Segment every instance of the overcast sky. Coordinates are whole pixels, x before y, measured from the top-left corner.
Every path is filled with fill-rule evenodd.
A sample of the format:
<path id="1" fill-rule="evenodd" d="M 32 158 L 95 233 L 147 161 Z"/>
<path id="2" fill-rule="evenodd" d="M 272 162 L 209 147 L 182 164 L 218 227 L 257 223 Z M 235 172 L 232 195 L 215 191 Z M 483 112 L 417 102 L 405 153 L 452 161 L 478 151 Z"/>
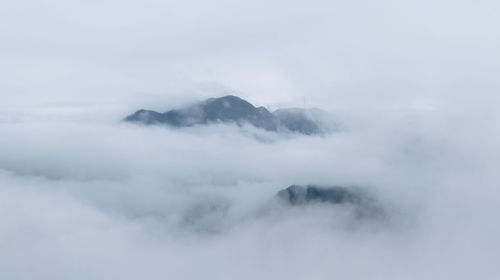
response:
<path id="1" fill-rule="evenodd" d="M 337 110 L 356 107 L 362 109 L 412 108 L 422 109 L 473 103 L 485 103 L 484 98 L 497 101 L 499 65 L 499 34 L 498 1 L 411 1 L 367 1 L 363 0 L 349 1 L 150 1 L 29 1 L 21 0 L 5 3 L 0 13 L 1 49 L 1 80 L 2 109 L 25 111 L 25 107 L 59 110 L 69 107 L 83 107 L 106 111 L 114 109 L 117 114 L 139 106 L 166 108 L 185 100 L 194 100 L 209 96 L 235 93 L 255 103 L 272 107 L 286 105 L 330 107 Z"/>
<path id="2" fill-rule="evenodd" d="M 499 279 L 500 190 L 499 161 L 500 47 L 500 1 L 361 0 L 347 1 L 259 1 L 152 1 L 107 1 L 18 0 L 2 3 L 0 15 L 0 279 L 330 279 Z M 320 136 L 286 135 L 224 124 L 175 129 L 164 127 L 145 127 L 119 122 L 122 118 L 140 108 L 165 111 L 194 101 L 228 94 L 238 95 L 259 106 L 275 109 L 285 106 L 318 107 L 329 111 L 342 129 L 332 134 Z M 274 208 L 273 196 L 291 184 L 360 186 L 371 192 L 388 214 L 390 223 L 353 220 L 347 207 Z"/>

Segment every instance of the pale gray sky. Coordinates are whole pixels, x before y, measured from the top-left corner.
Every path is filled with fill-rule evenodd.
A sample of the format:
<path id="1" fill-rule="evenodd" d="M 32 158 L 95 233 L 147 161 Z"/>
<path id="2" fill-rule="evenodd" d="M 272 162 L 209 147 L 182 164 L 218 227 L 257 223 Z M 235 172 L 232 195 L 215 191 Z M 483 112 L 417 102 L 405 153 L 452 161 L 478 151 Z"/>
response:
<path id="1" fill-rule="evenodd" d="M 153 1 L 49 1 L 11 1 L 4 4 L 0 14 L 1 47 L 0 84 L 3 111 L 24 111 L 35 108 L 47 111 L 70 107 L 84 110 L 113 111 L 116 116 L 137 107 L 165 108 L 180 102 L 233 92 L 260 105 L 274 106 L 303 104 L 341 110 L 349 109 L 430 108 L 475 102 L 485 99 L 497 101 L 500 58 L 497 53 L 500 42 L 498 11 L 500 7 L 499 1 L 369 1 L 365 0 L 349 1 Z"/>

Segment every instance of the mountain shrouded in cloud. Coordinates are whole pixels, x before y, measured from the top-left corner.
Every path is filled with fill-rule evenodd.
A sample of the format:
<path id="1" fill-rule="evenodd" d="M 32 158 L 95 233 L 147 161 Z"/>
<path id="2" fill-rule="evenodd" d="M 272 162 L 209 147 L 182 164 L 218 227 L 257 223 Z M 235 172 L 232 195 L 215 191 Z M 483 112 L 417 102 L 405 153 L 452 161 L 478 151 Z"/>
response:
<path id="1" fill-rule="evenodd" d="M 316 109 L 307 109 L 293 108 L 281 109 L 271 112 L 264 107 L 255 107 L 250 103 L 236 96 L 229 95 L 218 98 L 211 98 L 188 107 L 180 109 L 175 109 L 164 113 L 148 110 L 140 110 L 125 118 L 125 121 L 146 124 L 146 125 L 159 124 L 169 125 L 175 127 L 184 127 L 188 126 L 212 124 L 220 122 L 225 123 L 234 123 L 238 125 L 249 124 L 268 131 L 286 131 L 299 133 L 308 135 L 326 133 L 333 131 L 333 123 L 326 112 Z"/>
<path id="2" fill-rule="evenodd" d="M 309 1 L 261 0 L 101 0 L 97 1 L 23 0 L 1 2 L 0 25 L 0 280 L 179 280 L 402 280 L 500 280 L 500 187 L 500 35 L 500 0 L 475 0 L 440 1 L 430 0 L 313 0 Z"/>

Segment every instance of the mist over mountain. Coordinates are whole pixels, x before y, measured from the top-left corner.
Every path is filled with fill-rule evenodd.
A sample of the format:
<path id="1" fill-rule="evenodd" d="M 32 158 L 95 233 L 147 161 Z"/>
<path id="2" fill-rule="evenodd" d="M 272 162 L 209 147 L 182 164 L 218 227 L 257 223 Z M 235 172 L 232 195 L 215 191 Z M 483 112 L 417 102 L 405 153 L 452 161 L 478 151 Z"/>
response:
<path id="1" fill-rule="evenodd" d="M 255 107 L 250 103 L 236 96 L 229 95 L 218 98 L 211 98 L 188 107 L 180 109 L 175 109 L 162 113 L 154 111 L 141 109 L 133 114 L 126 117 L 124 121 L 150 125 L 157 125 L 161 124 L 176 127 L 185 127 L 197 125 L 207 125 L 217 123 L 232 123 L 241 126 L 247 124 L 269 131 L 280 132 L 294 132 L 308 135 L 326 133 L 333 131 L 334 127 L 333 121 L 327 113 L 318 109 L 311 109 L 289 108 L 279 109 L 273 112 L 268 111 L 265 107 Z"/>
<path id="2" fill-rule="evenodd" d="M 0 23 L 0 280 L 429 280 L 500 280 L 500 35 L 500 0 L 436 0 L 309 0 L 119 0 L 22 0 L 1 2 Z"/>

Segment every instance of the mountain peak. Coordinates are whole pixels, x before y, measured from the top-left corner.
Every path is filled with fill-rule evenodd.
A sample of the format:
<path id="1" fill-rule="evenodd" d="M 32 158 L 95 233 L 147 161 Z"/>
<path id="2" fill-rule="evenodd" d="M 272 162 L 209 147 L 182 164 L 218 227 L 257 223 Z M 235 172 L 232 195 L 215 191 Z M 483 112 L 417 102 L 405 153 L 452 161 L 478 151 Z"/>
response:
<path id="1" fill-rule="evenodd" d="M 140 123 L 148 125 L 155 124 L 164 124 L 172 126 L 179 127 L 198 125 L 222 122 L 225 123 L 234 123 L 241 126 L 246 123 L 250 124 L 256 127 L 270 131 L 290 131 L 309 135 L 312 134 L 317 134 L 325 132 L 324 127 L 320 121 L 314 118 L 303 109 L 280 109 L 272 113 L 264 107 L 256 107 L 249 102 L 237 96 L 231 95 L 227 95 L 216 98 L 210 98 L 191 106 L 162 113 L 142 109 L 127 117 L 123 120 L 130 122 Z"/>

